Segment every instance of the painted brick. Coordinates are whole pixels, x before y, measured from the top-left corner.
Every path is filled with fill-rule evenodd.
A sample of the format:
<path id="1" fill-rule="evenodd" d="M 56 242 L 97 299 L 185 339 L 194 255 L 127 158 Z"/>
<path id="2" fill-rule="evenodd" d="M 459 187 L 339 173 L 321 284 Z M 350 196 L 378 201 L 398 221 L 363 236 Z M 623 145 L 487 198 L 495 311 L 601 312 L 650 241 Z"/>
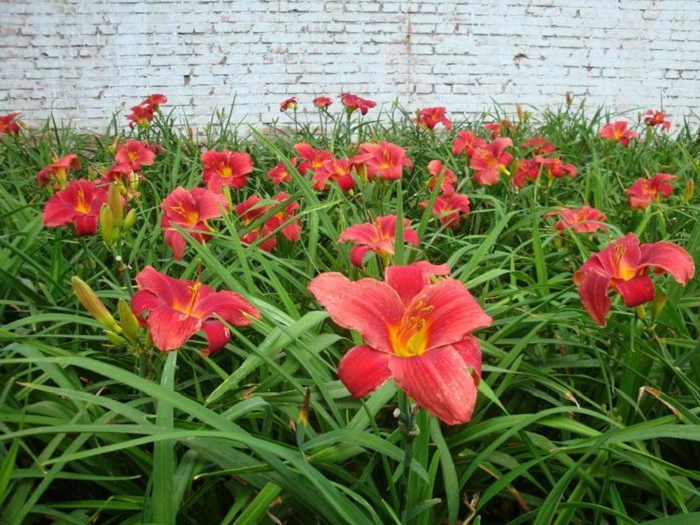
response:
<path id="1" fill-rule="evenodd" d="M 106 3 L 83 0 L 33 0 L 29 2 L 0 2 L 0 56 L 4 62 L 0 85 L 0 112 L 21 111 L 28 123 L 39 124 L 53 112 L 58 121 L 71 121 L 80 128 L 104 129 L 113 111 L 134 105 L 151 92 L 163 92 L 193 126 L 206 126 L 216 108 L 228 108 L 235 96 L 234 119 L 262 126 L 279 117 L 279 101 L 293 95 L 299 98 L 301 111 L 313 112 L 311 98 L 324 94 L 335 96 L 348 90 L 389 106 L 396 98 L 410 112 L 422 106 L 446 105 L 454 118 L 474 116 L 496 103 L 509 112 L 519 103 L 541 106 L 561 104 L 566 90 L 586 99 L 589 109 L 606 103 L 613 112 L 663 105 L 666 112 L 677 117 L 690 114 L 700 103 L 697 81 L 700 77 L 700 3 L 696 0 L 585 0 L 362 0 L 355 2 L 294 0 L 149 0 L 114 0 Z"/>

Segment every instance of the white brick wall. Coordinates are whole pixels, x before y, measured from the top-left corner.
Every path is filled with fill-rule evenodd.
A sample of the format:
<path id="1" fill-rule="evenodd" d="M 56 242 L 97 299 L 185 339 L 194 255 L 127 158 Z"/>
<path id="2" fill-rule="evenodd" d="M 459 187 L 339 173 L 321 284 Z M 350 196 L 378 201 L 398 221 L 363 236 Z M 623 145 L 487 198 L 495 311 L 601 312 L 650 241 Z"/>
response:
<path id="1" fill-rule="evenodd" d="M 565 91 L 587 98 L 589 106 L 604 105 L 619 111 L 663 106 L 678 121 L 700 105 L 700 0 L 502 0 L 344 1 L 156 0 L 1 0 L 0 5 L 0 112 L 21 111 L 26 121 L 37 125 L 52 112 L 58 120 L 71 120 L 79 127 L 101 129 L 116 108 L 130 107 L 152 92 L 163 92 L 195 126 L 208 122 L 215 108 L 228 108 L 236 95 L 235 119 L 257 124 L 279 117 L 278 103 L 290 96 L 299 96 L 300 108 L 311 110 L 312 97 L 349 91 L 387 105 L 397 98 L 409 110 L 438 105 L 447 106 L 450 115 L 481 112 L 495 101 L 510 110 L 516 102 L 540 107 L 562 103 Z"/>

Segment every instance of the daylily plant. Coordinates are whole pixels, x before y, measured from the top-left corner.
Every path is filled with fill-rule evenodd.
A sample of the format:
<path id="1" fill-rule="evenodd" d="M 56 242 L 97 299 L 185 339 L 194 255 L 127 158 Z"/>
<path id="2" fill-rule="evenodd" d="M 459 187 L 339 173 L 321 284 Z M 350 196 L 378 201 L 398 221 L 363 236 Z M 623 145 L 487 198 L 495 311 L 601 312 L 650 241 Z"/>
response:
<path id="1" fill-rule="evenodd" d="M 637 237 L 634 233 L 630 233 L 616 241 L 600 252 L 592 255 L 572 277 L 576 285 L 584 307 L 594 320 L 601 325 L 606 325 L 606 316 L 611 306 L 611 301 L 608 295 L 609 290 L 619 293 L 627 307 L 634 307 L 653 300 L 655 296 L 655 288 L 648 271 L 653 267 L 656 274 L 667 272 L 680 284 L 685 285 L 694 275 L 695 268 L 693 259 L 687 251 L 672 242 L 659 242 L 640 245 Z"/>
<path id="2" fill-rule="evenodd" d="M 661 197 L 669 197 L 673 191 L 673 187 L 668 182 L 676 180 L 676 176 L 666 173 L 658 173 L 650 178 L 638 178 L 625 192 L 628 196 L 628 203 L 632 209 L 645 209 L 652 203 L 658 203 Z"/>
<path id="3" fill-rule="evenodd" d="M 164 234 L 165 241 L 171 249 L 175 260 L 181 260 L 186 246 L 186 240 L 182 233 L 172 226 L 177 226 L 186 231 L 192 238 L 201 243 L 206 242 L 209 238 L 208 233 L 212 230 L 207 223 L 208 219 L 220 217 L 223 211 L 227 209 L 228 202 L 222 195 L 203 188 L 195 188 L 191 190 L 187 190 L 182 187 L 178 187 L 169 194 L 160 205 L 164 212 L 161 224 Z"/>
<path id="4" fill-rule="evenodd" d="M 374 221 L 350 226 L 340 234 L 338 242 L 353 242 L 357 244 L 351 249 L 350 256 L 351 263 L 358 268 L 363 268 L 363 258 L 371 251 L 380 255 L 386 262 L 389 256 L 394 255 L 394 248 L 397 219 L 396 215 L 377 217 Z M 403 219 L 403 239 L 417 247 L 419 243 L 418 235 L 415 230 L 408 228 L 410 219 Z"/>
<path id="5" fill-rule="evenodd" d="M 79 236 L 96 234 L 101 206 L 107 203 L 107 188 L 100 186 L 93 182 L 81 178 L 71 183 L 64 189 L 53 195 L 46 203 L 43 210 L 43 225 L 49 227 L 57 227 L 72 223 L 76 232 Z"/>
<path id="6" fill-rule="evenodd" d="M 405 266 L 391 266 L 387 268 L 384 282 L 368 278 L 354 282 L 339 273 L 332 272 L 319 275 L 310 282 L 309 289 L 338 325 L 359 332 L 365 342 L 349 350 L 339 362 L 338 377 L 355 398 L 363 397 L 391 379 L 418 404 L 446 423 L 452 425 L 469 422 L 474 408 L 481 371 L 481 352 L 479 342 L 470 332 L 490 325 L 492 321 L 462 283 L 454 279 L 447 278 L 435 281 L 435 277 L 449 275 L 449 266 L 420 262 Z"/>
<path id="7" fill-rule="evenodd" d="M 37 174 L 37 180 L 40 186 L 45 186 L 51 184 L 50 189 L 60 190 L 64 188 L 68 179 L 68 174 L 71 169 L 79 169 L 81 164 L 76 154 L 70 154 L 56 160 L 51 164 L 40 170 Z"/>
<path id="8" fill-rule="evenodd" d="M 169 277 L 148 266 L 138 273 L 135 279 L 139 289 L 132 297 L 131 305 L 133 313 L 145 323 L 152 337 L 154 346 L 164 352 L 180 349 L 197 331 L 203 330 L 209 346 L 201 352 L 208 356 L 224 347 L 230 338 L 230 331 L 221 321 L 237 326 L 247 325 L 262 315 L 240 294 L 228 291 L 217 291 L 213 288 L 198 281 L 185 280 Z"/>
<path id="9" fill-rule="evenodd" d="M 433 130 L 438 124 L 442 124 L 448 130 L 452 128 L 452 124 L 446 115 L 446 107 L 432 107 L 430 108 L 425 108 L 418 110 L 417 117 L 415 121 L 418 126 L 427 128 Z"/>
<path id="10" fill-rule="evenodd" d="M 557 216 L 561 218 L 554 226 L 558 231 L 570 230 L 581 233 L 590 233 L 598 230 L 607 231 L 607 226 L 603 223 L 606 219 L 605 214 L 598 210 L 589 206 L 585 205 L 577 209 L 572 209 L 565 207 L 561 207 L 557 210 L 544 214 L 543 217 Z"/>

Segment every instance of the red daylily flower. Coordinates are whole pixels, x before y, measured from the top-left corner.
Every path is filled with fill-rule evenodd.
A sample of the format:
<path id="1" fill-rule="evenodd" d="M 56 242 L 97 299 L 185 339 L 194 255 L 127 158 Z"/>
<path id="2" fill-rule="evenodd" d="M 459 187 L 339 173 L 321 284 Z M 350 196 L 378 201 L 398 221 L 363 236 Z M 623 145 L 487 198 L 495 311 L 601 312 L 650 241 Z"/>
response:
<path id="1" fill-rule="evenodd" d="M 76 154 L 70 154 L 56 160 L 51 164 L 45 167 L 37 173 L 37 180 L 40 186 L 45 186 L 51 182 L 53 189 L 63 189 L 68 179 L 68 173 L 71 168 L 78 169 L 82 166 Z"/>
<path id="2" fill-rule="evenodd" d="M 313 102 L 312 102 L 314 106 L 320 109 L 324 109 L 329 107 L 333 102 L 334 101 L 330 98 L 325 96 L 321 96 L 313 99 Z"/>
<path id="3" fill-rule="evenodd" d="M 628 196 L 628 203 L 632 209 L 645 209 L 652 203 L 658 203 L 661 196 L 669 197 L 673 191 L 673 187 L 666 182 L 677 180 L 676 176 L 666 173 L 658 173 L 650 178 L 638 178 L 625 192 Z"/>
<path id="4" fill-rule="evenodd" d="M 165 95 L 156 93 L 157 94 L 152 94 L 147 97 L 140 105 L 146 106 L 150 106 L 156 111 L 160 109 L 160 105 L 167 103 L 167 98 Z"/>
<path id="5" fill-rule="evenodd" d="M 12 134 L 16 135 L 19 134 L 20 128 L 20 124 L 18 119 L 22 114 L 18 112 L 16 112 L 1 116 L 0 117 L 0 135 L 7 134 Z"/>
<path id="6" fill-rule="evenodd" d="M 418 110 L 417 117 L 415 120 L 418 126 L 425 127 L 432 130 L 439 124 L 441 124 L 447 129 L 452 129 L 452 122 L 446 117 L 446 107 L 432 107 L 430 108 L 425 108 Z"/>
<path id="7" fill-rule="evenodd" d="M 566 175 L 572 176 L 572 178 L 577 176 L 577 168 L 574 166 L 569 164 L 565 164 L 558 158 L 551 158 L 538 156 L 534 159 L 543 167 L 543 171 L 551 178 L 560 178 Z"/>
<path id="8" fill-rule="evenodd" d="M 356 110 L 360 110 L 361 114 L 364 115 L 368 112 L 368 110 L 376 106 L 376 103 L 370 100 L 364 99 L 351 93 L 341 93 L 341 102 L 345 108 L 348 115 L 352 114 Z"/>
<path id="9" fill-rule="evenodd" d="M 439 190 L 442 195 L 447 196 L 452 195 L 454 192 L 453 184 L 457 182 L 457 179 L 453 171 L 448 168 L 439 160 L 436 159 L 429 162 L 427 166 L 428 171 L 431 176 L 427 184 L 428 189 L 432 191 L 442 175 L 442 182 Z"/>
<path id="10" fill-rule="evenodd" d="M 663 131 L 668 131 L 671 126 L 671 122 L 666 119 L 666 115 L 661 111 L 649 109 L 645 112 L 644 123 L 648 126 L 653 127 L 657 126 L 661 126 Z"/>
<path id="11" fill-rule="evenodd" d="M 561 231 L 568 230 L 572 230 L 576 232 L 589 233 L 602 229 L 602 231 L 607 231 L 607 226 L 602 222 L 606 220 L 605 214 L 598 210 L 589 206 L 585 205 L 578 209 L 572 209 L 565 207 L 561 207 L 557 210 L 544 214 L 542 217 L 559 216 L 560 220 L 555 224 L 555 228 Z"/>
<path id="12" fill-rule="evenodd" d="M 72 223 L 78 236 L 95 234 L 97 230 L 99 214 L 102 206 L 107 203 L 107 189 L 85 179 L 80 179 L 71 183 L 64 189 L 53 195 L 46 203 L 43 210 L 43 225 L 49 227 L 57 227 Z"/>
<path id="13" fill-rule="evenodd" d="M 452 154 L 457 155 L 464 154 L 470 159 L 476 149 L 485 147 L 487 143 L 482 139 L 471 132 L 467 131 L 457 131 L 457 137 L 452 144 Z"/>
<path id="14" fill-rule="evenodd" d="M 258 248 L 271 253 L 277 243 L 277 237 L 270 235 L 280 228 L 285 222 L 294 217 L 299 206 L 297 202 L 291 202 L 261 224 L 241 237 L 241 241 L 247 244 L 252 244 L 260 238 L 267 238 L 257 244 Z M 278 204 L 269 204 L 269 200 L 256 196 L 252 196 L 235 206 L 235 211 L 241 219 L 244 226 L 248 226 L 256 220 L 268 214 L 271 210 L 290 198 L 285 192 L 281 192 L 271 199 Z M 301 232 L 301 227 L 298 220 L 294 220 L 279 231 L 287 239 L 291 241 L 299 240 Z"/>
<path id="15" fill-rule="evenodd" d="M 507 119 L 504 119 L 499 122 L 489 123 L 484 125 L 484 128 L 490 132 L 490 137 L 492 140 L 497 138 L 501 136 L 505 131 L 511 131 L 514 129 L 514 125 Z"/>
<path id="16" fill-rule="evenodd" d="M 367 175 L 370 180 L 375 176 L 385 180 L 396 180 L 402 177 L 404 166 L 412 167 L 412 161 L 405 154 L 405 150 L 401 147 L 390 142 L 382 141 L 377 144 L 364 143 L 360 145 L 360 152 L 371 155 L 364 163 L 367 168 Z"/>
<path id="17" fill-rule="evenodd" d="M 599 132 L 599 136 L 606 139 L 618 141 L 623 147 L 627 147 L 632 139 L 637 140 L 638 138 L 638 134 L 632 130 L 627 130 L 628 123 L 625 121 L 616 121 L 605 125 Z"/>
<path id="18" fill-rule="evenodd" d="M 328 180 L 336 183 L 342 191 L 346 192 L 356 187 L 356 182 L 353 176 L 354 163 L 349 159 L 344 159 L 330 158 L 322 163 L 322 165 L 317 169 L 312 177 L 312 186 L 314 190 L 322 191 L 326 189 Z"/>
<path id="19" fill-rule="evenodd" d="M 253 165 L 251 156 L 243 152 L 236 152 L 225 150 L 218 152 L 214 150 L 208 150 L 201 155 L 200 159 L 203 165 L 203 180 L 209 189 L 220 194 L 222 186 L 231 186 L 237 189 L 241 189 L 245 184 L 247 180 L 246 176 L 253 171 Z"/>
<path id="20" fill-rule="evenodd" d="M 505 149 L 513 144 L 511 138 L 497 138 L 492 142 L 474 150 L 469 167 L 475 171 L 474 176 L 476 182 L 481 185 L 494 185 L 499 181 L 501 172 L 507 173 L 507 166 L 513 159 L 512 155 L 505 153 Z"/>
<path id="21" fill-rule="evenodd" d="M 230 332 L 221 321 L 237 326 L 247 325 L 261 317 L 260 312 L 239 294 L 228 291 L 217 291 L 213 288 L 198 281 L 183 280 L 169 277 L 148 266 L 135 277 L 139 290 L 132 297 L 131 307 L 134 314 L 144 321 L 153 339 L 154 346 L 163 352 L 167 352 L 181 348 L 192 335 L 203 329 L 208 342 L 208 348 L 202 352 L 206 357 L 224 347 L 230 338 Z"/>
<path id="22" fill-rule="evenodd" d="M 311 170 L 316 170 L 322 167 L 324 162 L 333 158 L 332 152 L 325 150 L 319 150 L 307 143 L 296 143 L 293 147 L 296 152 L 303 160 L 299 165 L 298 169 L 301 174 L 304 175 Z"/>
<path id="23" fill-rule="evenodd" d="M 391 266 L 387 268 L 385 282 L 367 278 L 354 282 L 335 272 L 321 274 L 310 282 L 308 288 L 329 314 L 335 323 L 345 328 L 358 331 L 365 343 L 349 350 L 340 361 L 338 374 L 341 381 L 355 398 L 364 397 L 390 379 L 418 404 L 450 426 L 470 421 L 476 400 L 477 388 L 481 373 L 481 351 L 478 341 L 470 332 L 489 325 L 493 322 L 462 283 L 454 279 L 443 279 L 433 284 L 432 278 L 449 274 L 447 265 L 436 266 L 424 261 L 407 266 Z"/>
<path id="24" fill-rule="evenodd" d="M 153 165 L 155 158 L 154 148 L 140 141 L 134 140 L 129 140 L 125 144 L 118 147 L 115 156 L 115 162 L 119 164 L 129 164 L 133 171 L 139 171 L 142 166 Z"/>
<path id="25" fill-rule="evenodd" d="M 520 188 L 524 187 L 526 181 L 533 181 L 537 180 L 541 172 L 542 165 L 535 159 L 522 159 L 517 161 L 517 168 L 512 180 L 515 187 Z"/>
<path id="26" fill-rule="evenodd" d="M 138 105 L 131 108 L 131 113 L 126 115 L 126 119 L 130 122 L 129 126 L 132 128 L 136 125 L 143 127 L 147 127 L 154 117 L 154 111 L 151 105 L 146 106 L 142 105 Z"/>
<path id="27" fill-rule="evenodd" d="M 227 200 L 221 195 L 203 188 L 195 188 L 191 190 L 186 190 L 179 186 L 169 194 L 163 201 L 160 206 L 164 213 L 161 223 L 165 241 L 171 249 L 175 260 L 181 260 L 186 246 L 186 240 L 181 232 L 172 227 L 176 226 L 187 231 L 192 238 L 201 243 L 206 242 L 209 238 L 208 232 L 212 231 L 206 221 L 211 218 L 220 217 L 228 205 Z"/>
<path id="28" fill-rule="evenodd" d="M 538 155 L 545 155 L 553 153 L 555 150 L 555 146 L 544 137 L 536 137 L 527 140 L 520 146 L 524 149 L 530 150 L 530 153 Z"/>
<path id="29" fill-rule="evenodd" d="M 692 277 L 695 270 L 694 261 L 688 252 L 675 244 L 668 242 L 660 242 L 640 245 L 637 236 L 633 233 L 629 233 L 600 252 L 592 255 L 572 277 L 576 285 L 584 307 L 593 319 L 601 325 L 606 325 L 606 316 L 612 305 L 607 291 L 612 290 L 620 294 L 626 306 L 633 307 L 653 300 L 655 296 L 654 285 L 648 274 L 651 266 L 655 268 L 655 273 L 668 272 L 678 283 L 685 285 Z"/>
<path id="30" fill-rule="evenodd" d="M 442 225 L 448 228 L 454 228 L 458 226 L 461 218 L 467 216 L 470 211 L 470 202 L 467 195 L 454 193 L 454 194 L 438 196 L 435 201 L 432 211 L 432 214 L 438 217 Z M 427 200 L 420 203 L 420 207 L 426 208 L 431 201 Z"/>
<path id="31" fill-rule="evenodd" d="M 167 103 L 167 96 L 160 94 L 151 94 L 143 101 L 138 105 L 131 108 L 131 113 L 126 118 L 131 122 L 129 126 L 133 128 L 134 124 L 138 125 L 141 127 L 147 127 L 154 117 L 154 113 L 160 111 L 160 105 Z"/>
<path id="32" fill-rule="evenodd" d="M 285 112 L 291 109 L 291 110 L 296 111 L 297 107 L 297 98 L 295 97 L 291 97 L 291 98 L 284 100 L 280 105 L 280 111 Z"/>
<path id="33" fill-rule="evenodd" d="M 377 217 L 373 222 L 351 225 L 340 234 L 338 242 L 353 242 L 357 244 L 351 249 L 350 256 L 351 263 L 358 268 L 363 268 L 362 262 L 365 256 L 370 250 L 384 257 L 390 256 L 395 253 L 394 248 L 397 218 L 395 215 Z M 403 218 L 403 239 L 417 247 L 420 243 L 415 230 L 408 228 L 411 220 Z"/>
<path id="34" fill-rule="evenodd" d="M 268 171 L 267 175 L 272 181 L 274 185 L 280 185 L 278 184 L 289 182 L 292 178 L 291 174 L 290 174 L 286 164 L 284 162 L 280 162 L 274 167 Z M 292 158 L 288 160 L 292 166 L 296 167 L 297 162 L 297 158 Z"/>

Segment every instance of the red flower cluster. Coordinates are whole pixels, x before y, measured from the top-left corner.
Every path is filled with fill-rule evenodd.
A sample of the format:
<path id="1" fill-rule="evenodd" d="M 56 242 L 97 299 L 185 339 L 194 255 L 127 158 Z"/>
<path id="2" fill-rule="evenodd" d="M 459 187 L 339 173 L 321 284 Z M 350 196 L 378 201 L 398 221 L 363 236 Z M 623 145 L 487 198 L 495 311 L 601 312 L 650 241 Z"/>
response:
<path id="1" fill-rule="evenodd" d="M 666 119 L 666 115 L 662 112 L 657 110 L 650 109 L 645 112 L 644 122 L 647 126 L 652 127 L 660 126 L 663 131 L 668 131 L 671 126 L 671 122 Z"/>
<path id="2" fill-rule="evenodd" d="M 619 142 L 624 147 L 629 146 L 631 140 L 637 140 L 639 137 L 637 133 L 632 130 L 627 129 L 628 125 L 627 121 L 615 121 L 617 122 L 607 123 L 599 132 L 599 136 L 606 139 Z"/>
<path id="3" fill-rule="evenodd" d="M 147 127 L 154 118 L 154 114 L 160 110 L 160 105 L 167 103 L 167 96 L 160 94 L 151 94 L 143 101 L 136 106 L 131 108 L 131 113 L 126 116 L 127 120 L 129 120 L 132 128 L 136 125 L 140 127 Z"/>
<path id="4" fill-rule="evenodd" d="M 20 128 L 20 121 L 17 119 L 20 117 L 21 113 L 16 112 L 1 116 L 0 117 L 0 135 L 7 134 L 12 134 L 16 135 L 19 134 Z"/>
<path id="5" fill-rule="evenodd" d="M 244 228 L 249 231 L 240 237 L 243 243 L 250 244 L 257 243 L 258 248 L 271 253 L 277 244 L 277 232 L 290 241 L 298 241 L 301 234 L 301 227 L 298 220 L 293 220 L 299 207 L 298 203 L 290 200 L 290 196 L 282 192 L 270 199 L 264 199 L 258 196 L 252 196 L 235 206 L 235 212 L 242 221 Z"/>

